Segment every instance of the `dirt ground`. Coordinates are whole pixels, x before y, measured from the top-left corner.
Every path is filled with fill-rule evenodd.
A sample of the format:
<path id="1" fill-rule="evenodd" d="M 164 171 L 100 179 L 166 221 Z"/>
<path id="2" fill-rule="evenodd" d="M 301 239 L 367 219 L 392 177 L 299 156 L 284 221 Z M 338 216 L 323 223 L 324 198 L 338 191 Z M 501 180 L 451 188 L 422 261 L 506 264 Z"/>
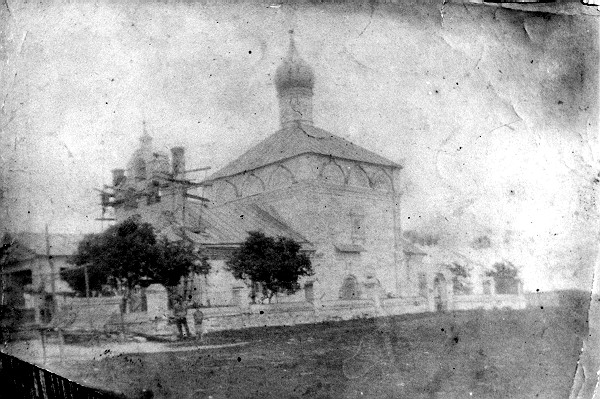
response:
<path id="1" fill-rule="evenodd" d="M 206 344 L 220 344 L 247 341 L 245 346 L 178 352 L 125 355 L 93 361 L 77 362 L 64 366 L 60 373 L 73 380 L 123 393 L 132 398 L 138 398 L 142 389 L 151 390 L 156 398 L 483 398 L 564 398 L 568 396 L 587 325 L 585 310 L 561 309 L 531 309 L 520 311 L 475 311 L 440 314 L 409 315 L 380 319 L 368 319 L 300 326 L 257 329 L 217 333 L 206 337 Z"/>

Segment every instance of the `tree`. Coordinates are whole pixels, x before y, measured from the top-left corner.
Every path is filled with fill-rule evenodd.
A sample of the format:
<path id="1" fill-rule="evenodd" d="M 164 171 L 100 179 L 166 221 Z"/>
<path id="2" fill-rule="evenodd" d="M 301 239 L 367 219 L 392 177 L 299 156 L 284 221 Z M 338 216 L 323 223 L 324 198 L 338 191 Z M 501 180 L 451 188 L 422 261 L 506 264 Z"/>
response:
<path id="1" fill-rule="evenodd" d="M 4 267 L 16 262 L 12 253 L 15 246 L 15 241 L 9 233 L 5 233 L 2 238 L 0 250 L 0 312 L 2 312 L 1 308 L 5 303 L 5 299 L 7 288 L 5 282 Z M 2 317 L 0 313 L 0 320 Z"/>
<path id="2" fill-rule="evenodd" d="M 0 265 L 5 265 L 10 264 L 13 260 L 11 256 L 11 252 L 15 245 L 15 241 L 9 233 L 5 233 L 2 237 L 1 245 L 0 250 Z"/>
<path id="3" fill-rule="evenodd" d="M 79 244 L 76 254 L 70 259 L 70 263 L 80 267 L 61 272 L 61 276 L 72 288 L 80 293 L 85 293 L 85 284 L 84 267 L 87 267 L 90 290 L 101 290 L 102 286 L 109 285 L 116 289 L 124 289 L 127 298 L 133 288 L 153 282 L 160 283 L 168 287 L 177 285 L 183 276 L 193 273 L 207 274 L 210 269 L 207 259 L 191 242 L 172 242 L 165 238 L 157 239 L 152 225 L 140 221 L 139 217 L 132 217 L 117 225 L 112 226 L 102 233 L 87 235 Z"/>
<path id="4" fill-rule="evenodd" d="M 497 294 L 510 294 L 514 295 L 518 294 L 520 281 L 518 276 L 519 272 L 516 266 L 515 266 L 510 262 L 498 262 L 493 265 L 493 270 L 486 272 L 486 276 L 494 278 Z"/>
<path id="5" fill-rule="evenodd" d="M 210 270 L 208 259 L 201 250 L 195 247 L 192 242 L 183 240 L 177 241 L 170 241 L 165 236 L 157 241 L 158 255 L 155 263 L 153 263 L 149 269 L 149 276 L 153 281 L 158 282 L 168 287 L 176 286 L 180 281 L 181 277 L 194 273 L 207 275 Z"/>
<path id="6" fill-rule="evenodd" d="M 299 277 L 314 275 L 309 257 L 300 252 L 301 245 L 292 239 L 281 237 L 269 237 L 260 232 L 250 232 L 244 243 L 232 255 L 226 262 L 226 267 L 236 279 L 243 280 L 253 291 L 253 303 L 255 299 L 256 288 L 259 284 L 261 293 L 270 302 L 273 296 L 279 293 L 293 294 L 300 289 Z"/>
<path id="7" fill-rule="evenodd" d="M 84 265 L 76 268 L 62 270 L 60 273 L 61 278 L 74 290 L 81 295 L 86 295 L 86 289 L 85 274 Z M 93 266 L 88 264 L 88 282 L 90 291 L 94 291 L 98 292 L 102 291 L 104 287 L 110 285 L 108 282 L 110 271 L 107 270 L 98 265 Z"/>
<path id="8" fill-rule="evenodd" d="M 452 262 L 454 263 L 447 265 L 448 270 L 452 273 L 453 290 L 454 294 L 464 295 L 468 295 L 472 293 L 472 289 L 471 284 L 469 280 L 470 276 L 470 272 L 469 268 L 460 264 L 456 262 Z"/>

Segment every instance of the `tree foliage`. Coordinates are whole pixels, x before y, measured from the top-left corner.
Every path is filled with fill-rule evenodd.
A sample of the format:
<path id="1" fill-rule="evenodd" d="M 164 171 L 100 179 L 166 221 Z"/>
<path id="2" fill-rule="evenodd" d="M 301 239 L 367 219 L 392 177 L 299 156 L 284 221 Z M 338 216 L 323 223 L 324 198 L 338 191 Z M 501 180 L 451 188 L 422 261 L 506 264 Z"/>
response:
<path id="1" fill-rule="evenodd" d="M 518 269 L 510 262 L 498 262 L 493 265 L 493 270 L 486 271 L 486 276 L 503 279 L 518 279 Z"/>
<path id="2" fill-rule="evenodd" d="M 281 237 L 269 237 L 260 232 L 250 232 L 248 237 L 239 249 L 238 248 L 226 262 L 226 268 L 232 273 L 234 277 L 243 281 L 254 290 L 256 285 L 260 286 L 261 294 L 270 301 L 273 296 L 278 293 L 292 294 L 300 290 L 299 277 L 313 275 L 312 265 L 308 256 L 300 252 L 301 245 L 292 239 Z"/>
<path id="3" fill-rule="evenodd" d="M 494 278 L 496 290 L 496 294 L 518 294 L 518 287 L 520 283 L 518 268 L 510 262 L 498 262 L 493 265 L 493 270 L 487 271 L 486 276 Z"/>
<path id="4" fill-rule="evenodd" d="M 189 242 L 172 242 L 165 238 L 157 239 L 152 225 L 140 222 L 139 217 L 132 217 L 117 225 L 112 226 L 102 233 L 86 235 L 79 244 L 77 252 L 69 261 L 78 268 L 64 270 L 61 274 L 62 278 L 75 290 L 81 293 L 85 293 L 85 279 L 83 266 L 87 266 L 90 289 L 98 291 L 106 285 L 131 291 L 135 287 L 154 282 L 169 286 L 176 286 L 182 277 L 191 273 L 208 273 L 210 267 L 205 256 Z"/>
<path id="5" fill-rule="evenodd" d="M 12 263 L 16 260 L 13 257 L 11 252 L 15 245 L 15 241 L 9 233 L 5 233 L 2 237 L 0 251 L 0 265 L 7 265 Z"/>
<path id="6" fill-rule="evenodd" d="M 454 294 L 461 294 L 468 295 L 472 293 L 472 287 L 470 281 L 470 269 L 466 266 L 460 264 L 456 262 L 452 262 L 454 263 L 447 265 L 448 270 L 452 273 L 453 290 Z"/>
<path id="7" fill-rule="evenodd" d="M 149 277 L 153 280 L 162 284 L 168 287 L 175 286 L 179 283 L 181 277 L 192 272 L 198 274 L 208 274 L 210 270 L 210 265 L 208 264 L 207 257 L 197 250 L 191 242 L 182 240 L 180 241 L 170 241 L 165 237 L 161 237 L 157 243 L 158 251 L 158 256 L 155 262 L 150 265 L 149 270 Z"/>

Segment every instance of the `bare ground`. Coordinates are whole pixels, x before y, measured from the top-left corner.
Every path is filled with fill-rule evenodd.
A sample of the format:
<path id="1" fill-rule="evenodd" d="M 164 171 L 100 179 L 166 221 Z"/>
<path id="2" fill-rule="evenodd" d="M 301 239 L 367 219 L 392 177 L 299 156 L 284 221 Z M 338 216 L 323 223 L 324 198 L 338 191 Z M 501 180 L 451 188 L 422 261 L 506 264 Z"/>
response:
<path id="1" fill-rule="evenodd" d="M 141 389 L 151 390 L 156 398 L 474 398 L 564 398 L 568 396 L 587 325 L 585 309 L 547 309 L 475 311 L 440 314 L 409 315 L 379 319 L 366 319 L 343 322 L 216 333 L 206 337 L 206 344 L 222 344 L 245 341 L 250 343 L 240 346 L 178 352 L 123 355 L 100 360 L 72 362 L 56 371 L 69 378 L 86 384 L 124 393 L 131 398 L 139 397 Z"/>

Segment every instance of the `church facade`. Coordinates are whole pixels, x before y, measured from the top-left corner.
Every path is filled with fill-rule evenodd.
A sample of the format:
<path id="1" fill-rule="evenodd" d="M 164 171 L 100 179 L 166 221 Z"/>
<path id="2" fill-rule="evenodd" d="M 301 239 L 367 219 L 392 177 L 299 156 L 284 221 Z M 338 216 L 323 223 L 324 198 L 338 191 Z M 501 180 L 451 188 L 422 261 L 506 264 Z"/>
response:
<path id="1" fill-rule="evenodd" d="M 177 239 L 188 238 L 209 251 L 212 270 L 208 276 L 195 278 L 190 284 L 194 301 L 211 307 L 242 306 L 249 301 L 249 289 L 224 269 L 226 257 L 243 242 L 249 232 L 257 230 L 272 236 L 287 236 L 300 242 L 304 251 L 310 256 L 315 274 L 301 281 L 303 289 L 295 295 L 277 297 L 278 302 L 328 303 L 343 301 L 381 301 L 399 299 L 424 301 L 430 310 L 452 307 L 452 277 L 441 256 L 433 255 L 402 237 L 399 183 L 402 177 L 401 165 L 320 128 L 313 124 L 313 94 L 315 79 L 312 69 L 299 55 L 292 38 L 287 56 L 274 74 L 279 104 L 280 129 L 200 183 L 189 181 L 186 176 L 184 148 L 173 147 L 171 155 L 153 150 L 151 137 L 144 131 L 139 148 L 133 155 L 126 169 L 113 170 L 113 195 L 106 198 L 106 203 L 114 208 L 117 222 L 136 214 L 154 225 L 159 232 Z M 480 271 L 476 275 L 473 295 L 484 295 L 485 277 Z M 190 194 L 193 188 L 203 187 L 203 196 Z"/>
<path id="2" fill-rule="evenodd" d="M 311 243 L 314 251 L 312 261 L 317 274 L 309 283 L 314 295 L 325 300 L 361 298 L 364 284 L 371 281 L 379 285 L 388 295 L 399 295 L 402 291 L 401 283 L 404 279 L 400 242 L 400 222 L 399 194 L 396 189 L 401 166 L 376 154 L 315 126 L 312 119 L 314 78 L 313 70 L 299 56 L 292 41 L 287 57 L 276 71 L 275 82 L 279 103 L 281 129 L 207 179 L 206 183 L 210 188 L 209 197 L 217 207 L 232 204 L 255 204 L 265 209 Z"/>

